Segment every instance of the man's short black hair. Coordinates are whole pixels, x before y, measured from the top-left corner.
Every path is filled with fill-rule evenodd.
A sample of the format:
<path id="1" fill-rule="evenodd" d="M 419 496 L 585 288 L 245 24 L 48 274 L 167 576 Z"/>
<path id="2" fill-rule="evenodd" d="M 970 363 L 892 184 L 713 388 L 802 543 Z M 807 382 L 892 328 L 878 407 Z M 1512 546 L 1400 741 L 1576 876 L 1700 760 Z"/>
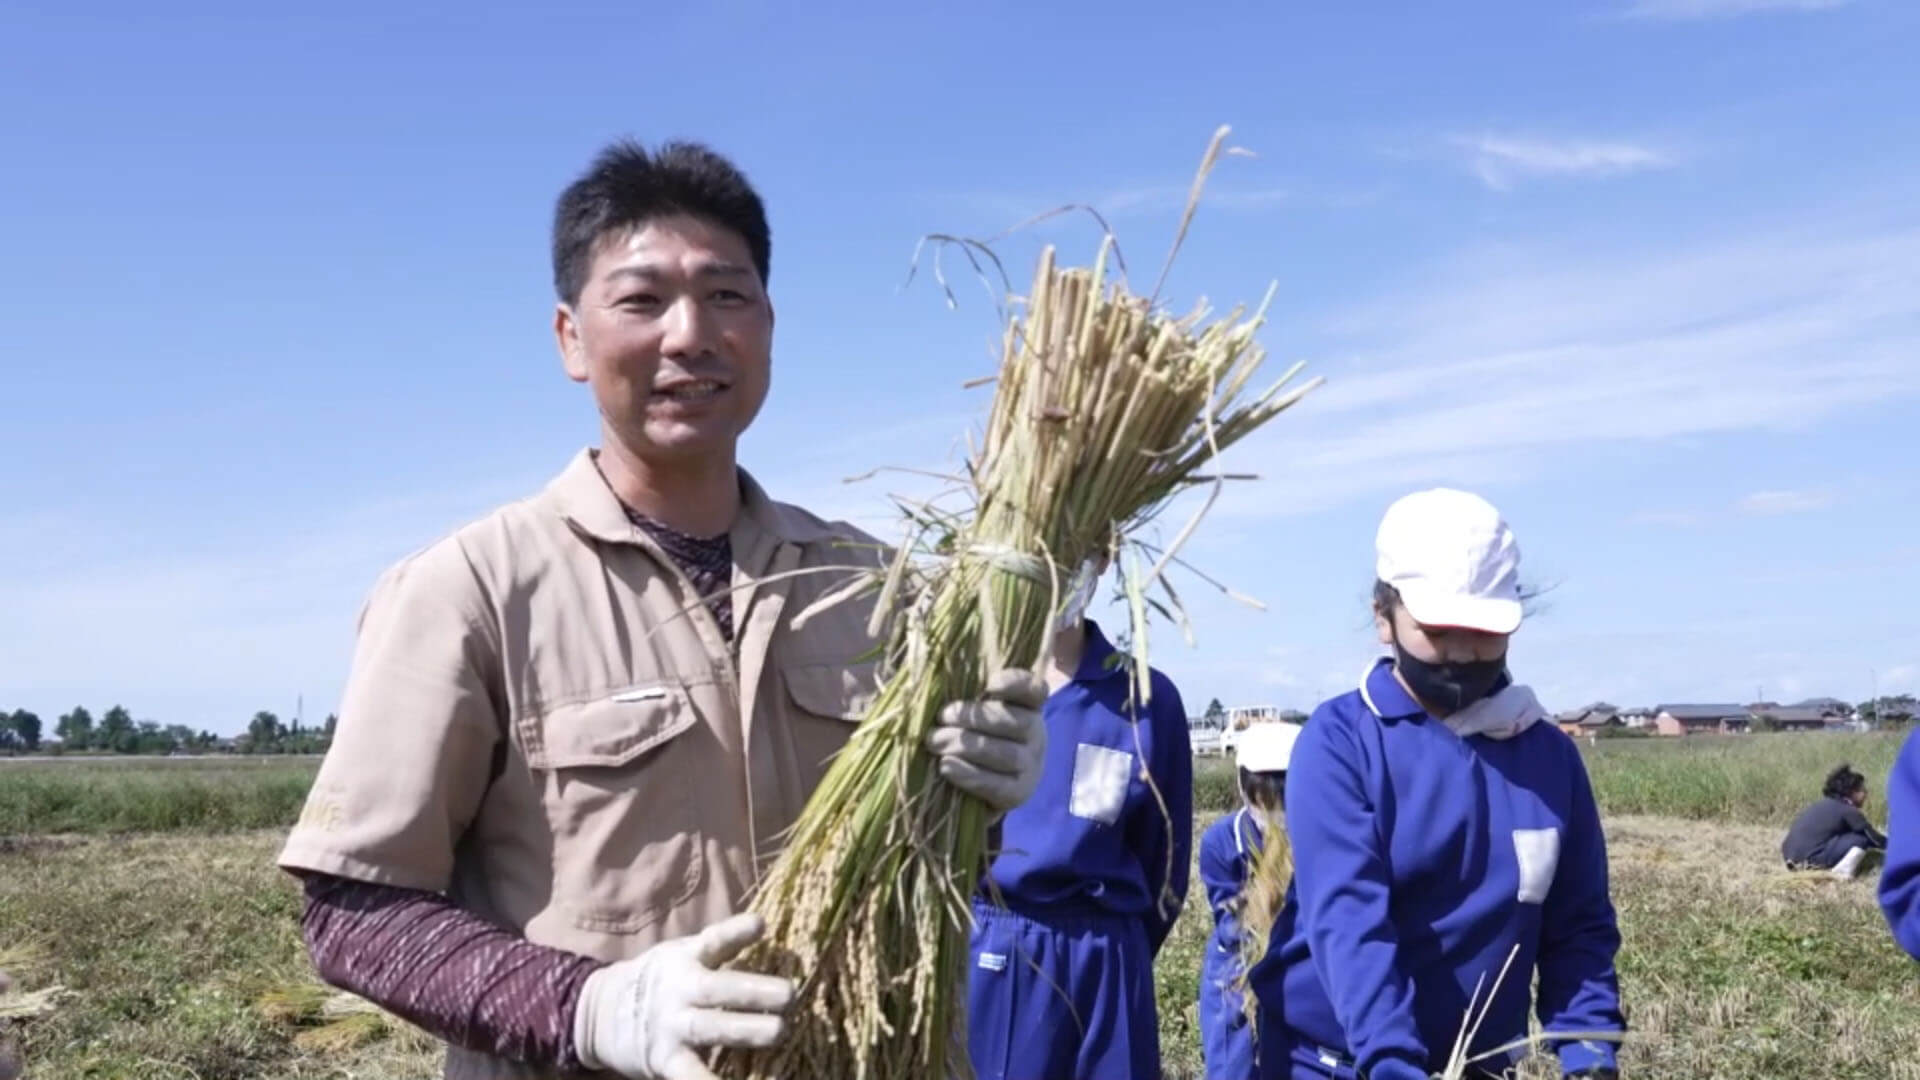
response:
<path id="1" fill-rule="evenodd" d="M 770 233 L 761 198 L 738 168 L 724 157 L 698 142 L 668 141 L 652 154 L 633 141 L 620 140 L 601 150 L 584 173 L 564 190 L 557 202 L 552 233 L 553 284 L 562 303 L 576 304 L 586 279 L 596 244 L 609 233 L 636 228 L 651 218 L 683 213 L 731 230 L 742 237 L 764 286 L 770 272 Z"/>
<path id="2" fill-rule="evenodd" d="M 1865 788 L 1865 777 L 1860 773 L 1851 769 L 1850 765 L 1843 763 L 1828 775 L 1824 784 L 1824 795 L 1831 798 L 1846 799 Z"/>

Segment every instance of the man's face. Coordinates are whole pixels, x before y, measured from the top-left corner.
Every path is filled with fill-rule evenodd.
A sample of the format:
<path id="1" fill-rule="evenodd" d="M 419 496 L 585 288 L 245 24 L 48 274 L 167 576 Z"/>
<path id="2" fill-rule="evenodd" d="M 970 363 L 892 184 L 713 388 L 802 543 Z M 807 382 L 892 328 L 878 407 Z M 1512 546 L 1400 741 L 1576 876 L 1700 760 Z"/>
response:
<path id="1" fill-rule="evenodd" d="M 597 245 L 577 304 L 559 306 L 554 327 L 568 376 L 590 385 L 609 435 L 644 463 L 665 464 L 724 455 L 730 462 L 735 443 L 760 410 L 769 386 L 773 311 L 744 240 L 729 229 L 692 217 L 676 215 L 649 220 L 631 232 L 609 234 Z"/>

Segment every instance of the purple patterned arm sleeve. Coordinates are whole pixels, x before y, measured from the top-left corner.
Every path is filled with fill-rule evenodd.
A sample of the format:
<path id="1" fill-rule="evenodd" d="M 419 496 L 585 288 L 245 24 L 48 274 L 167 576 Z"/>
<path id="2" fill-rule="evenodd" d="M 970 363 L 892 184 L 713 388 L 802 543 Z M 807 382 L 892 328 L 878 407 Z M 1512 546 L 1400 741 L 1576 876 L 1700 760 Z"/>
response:
<path id="1" fill-rule="evenodd" d="M 302 929 L 311 956 L 323 981 L 365 998 L 449 1043 L 509 1060 L 567 1071 L 580 1068 L 572 1030 L 577 1000 L 587 976 L 603 965 L 592 959 L 535 944 L 457 906 L 437 894 L 317 874 L 302 874 L 307 898 Z"/>

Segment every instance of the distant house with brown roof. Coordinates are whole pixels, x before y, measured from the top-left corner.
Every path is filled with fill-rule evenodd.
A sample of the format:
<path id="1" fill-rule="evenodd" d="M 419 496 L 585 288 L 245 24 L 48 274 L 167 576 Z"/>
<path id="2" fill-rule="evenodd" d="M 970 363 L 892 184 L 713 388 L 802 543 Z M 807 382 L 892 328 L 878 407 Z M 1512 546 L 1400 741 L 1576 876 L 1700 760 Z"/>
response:
<path id="1" fill-rule="evenodd" d="M 1807 706 L 1776 706 L 1756 711 L 1752 714 L 1756 722 L 1766 721 L 1777 731 L 1823 731 L 1828 727 L 1829 717 L 1821 708 Z"/>
<path id="2" fill-rule="evenodd" d="M 1591 705 L 1556 714 L 1555 721 L 1562 731 L 1575 738 L 1589 735 L 1619 724 L 1617 707 L 1604 702 L 1598 702 Z"/>
<path id="3" fill-rule="evenodd" d="M 1655 711 L 1653 725 L 1658 735 L 1675 737 L 1698 734 L 1723 734 L 1746 733 L 1751 729 L 1751 716 L 1745 706 L 1728 704 L 1674 704 L 1658 706 Z"/>

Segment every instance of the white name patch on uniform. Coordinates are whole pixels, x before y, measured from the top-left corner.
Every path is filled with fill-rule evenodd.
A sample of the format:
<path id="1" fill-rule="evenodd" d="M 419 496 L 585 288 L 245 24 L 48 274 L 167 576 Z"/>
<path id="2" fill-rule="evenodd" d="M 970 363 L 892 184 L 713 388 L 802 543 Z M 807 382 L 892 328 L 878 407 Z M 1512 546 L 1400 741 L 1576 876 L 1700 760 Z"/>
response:
<path id="1" fill-rule="evenodd" d="M 1560 845 L 1558 829 L 1553 828 L 1537 829 L 1514 829 L 1513 842 L 1519 870 L 1518 901 L 1522 903 L 1542 903 L 1546 898 L 1556 875 Z"/>
<path id="2" fill-rule="evenodd" d="M 1096 745 L 1082 743 L 1077 746 L 1070 805 L 1070 811 L 1075 816 L 1111 825 L 1117 821 L 1124 804 L 1132 774 L 1133 755 L 1129 752 Z"/>

